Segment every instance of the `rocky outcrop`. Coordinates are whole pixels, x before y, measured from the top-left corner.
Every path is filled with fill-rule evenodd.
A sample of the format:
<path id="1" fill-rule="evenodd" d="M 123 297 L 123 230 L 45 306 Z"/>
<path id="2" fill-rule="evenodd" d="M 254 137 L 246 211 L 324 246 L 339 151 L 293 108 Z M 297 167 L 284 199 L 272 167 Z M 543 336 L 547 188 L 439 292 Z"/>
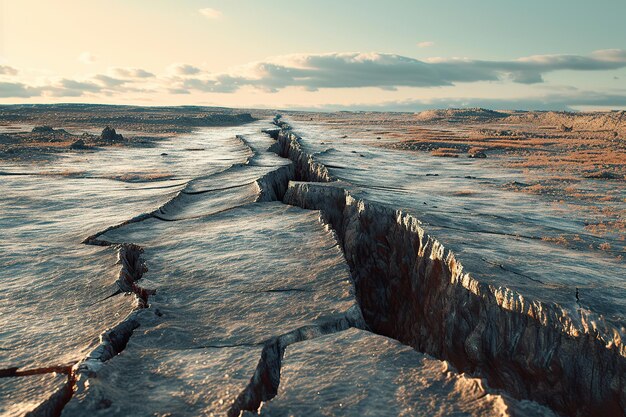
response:
<path id="1" fill-rule="evenodd" d="M 416 119 L 421 122 L 436 122 L 444 120 L 455 123 L 481 122 L 496 119 L 506 118 L 509 114 L 505 112 L 501 112 L 483 108 L 452 108 L 448 109 L 427 110 L 416 114 Z"/>
<path id="2" fill-rule="evenodd" d="M 54 131 L 54 129 L 50 126 L 37 126 L 32 129 L 32 133 L 53 133 Z"/>
<path id="3" fill-rule="evenodd" d="M 293 164 L 289 164 L 269 172 L 255 181 L 258 188 L 258 195 L 256 199 L 257 202 L 276 201 L 282 201 L 285 193 L 288 187 L 289 181 L 295 177 L 295 169 Z"/>
<path id="4" fill-rule="evenodd" d="M 299 139 L 296 135 L 289 133 L 289 129 L 284 127 L 283 130 L 267 130 L 266 132 L 272 137 L 277 140 L 276 144 L 269 149 L 281 156 L 292 160 L 295 165 L 295 180 L 315 182 L 331 182 L 331 177 L 327 169 L 324 165 L 314 161 L 312 156 L 303 151 Z M 278 123 L 285 123 L 276 121 Z"/>
<path id="5" fill-rule="evenodd" d="M 115 129 L 108 126 L 103 129 L 103 130 L 100 136 L 100 138 L 102 141 L 110 143 L 115 142 L 120 142 L 124 140 L 123 136 L 120 134 L 116 133 Z"/>
<path id="6" fill-rule="evenodd" d="M 70 145 L 70 149 L 77 150 L 81 150 L 88 149 L 88 148 L 83 139 L 78 139 Z"/>

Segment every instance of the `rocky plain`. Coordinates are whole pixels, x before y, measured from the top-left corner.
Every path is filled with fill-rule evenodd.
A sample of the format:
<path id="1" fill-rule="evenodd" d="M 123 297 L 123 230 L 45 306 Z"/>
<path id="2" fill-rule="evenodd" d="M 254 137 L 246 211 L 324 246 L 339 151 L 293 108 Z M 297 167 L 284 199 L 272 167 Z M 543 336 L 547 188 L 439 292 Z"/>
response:
<path id="1" fill-rule="evenodd" d="M 448 109 L 418 113 L 300 112 L 194 107 L 135 107 L 84 105 L 0 106 L 0 392 L 0 415 L 58 416 L 253 415 L 280 416 L 625 416 L 626 405 L 626 219 L 626 112 L 570 113 Z"/>

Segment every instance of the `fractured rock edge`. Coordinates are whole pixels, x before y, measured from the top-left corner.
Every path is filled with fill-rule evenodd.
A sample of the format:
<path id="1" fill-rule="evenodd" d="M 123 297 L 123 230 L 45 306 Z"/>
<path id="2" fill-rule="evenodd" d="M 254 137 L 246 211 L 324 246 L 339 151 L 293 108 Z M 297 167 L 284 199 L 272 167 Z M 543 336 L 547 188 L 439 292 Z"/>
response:
<path id="1" fill-rule="evenodd" d="M 359 305 L 366 323 L 374 332 L 400 341 L 437 358 L 450 361 L 459 371 L 485 377 L 493 388 L 501 388 L 518 398 L 530 399 L 549 406 L 558 412 L 573 416 L 595 415 L 624 416 L 626 408 L 626 351 L 619 331 L 597 314 L 581 310 L 578 317 L 573 317 L 558 305 L 529 299 L 508 288 L 497 288 L 474 279 L 456 259 L 454 254 L 423 229 L 419 220 L 411 215 L 384 205 L 359 199 L 331 177 L 326 169 L 303 150 L 298 136 L 291 131 L 288 124 L 274 119 L 279 128 L 267 131 L 276 141 L 273 150 L 293 161 L 296 168 L 295 178 L 311 182 L 290 183 L 282 201 L 287 204 L 321 211 L 324 221 L 334 229 L 350 268 Z"/>
<path id="2" fill-rule="evenodd" d="M 122 292 L 128 292 L 134 295 L 136 303 L 134 310 L 123 320 L 114 327 L 103 332 L 100 336 L 100 343 L 83 359 L 67 369 L 68 378 L 65 384 L 35 408 L 27 413 L 26 417 L 56 417 L 60 416 L 64 408 L 80 385 L 84 386 L 86 379 L 90 376 L 95 375 L 103 363 L 114 357 L 124 350 L 133 332 L 139 325 L 136 315 L 139 309 L 146 308 L 148 304 L 148 298 L 154 291 L 144 289 L 136 283 L 147 269 L 141 256 L 143 249 L 133 244 L 118 245 L 118 262 L 121 266 L 116 283 Z M 58 372 L 58 369 L 52 369 L 48 372 Z M 98 245 L 103 245 L 99 241 Z"/>
<path id="3" fill-rule="evenodd" d="M 75 391 L 80 387 L 85 388 L 85 382 L 89 376 L 95 376 L 103 363 L 116 356 L 124 350 L 133 332 L 140 324 L 136 317 L 139 309 L 147 308 L 149 296 L 155 293 L 155 290 L 146 289 L 135 283 L 148 271 L 142 256 L 143 250 L 140 246 L 130 243 L 124 243 L 117 245 L 111 242 L 99 239 L 100 235 L 129 224 L 152 218 L 162 219 L 158 215 L 161 209 L 184 193 L 188 184 L 170 200 L 154 211 L 140 214 L 130 219 L 118 224 L 110 226 L 84 239 L 81 243 L 98 246 L 118 246 L 117 263 L 121 265 L 116 282 L 119 290 L 102 300 L 103 301 L 120 293 L 132 293 L 135 297 L 136 304 L 134 310 L 124 319 L 114 327 L 103 332 L 100 336 L 100 343 L 82 360 L 76 363 L 63 366 L 53 366 L 31 370 L 22 371 L 17 367 L 0 370 L 0 377 L 17 377 L 43 373 L 62 372 L 67 374 L 67 381 L 63 386 L 32 410 L 25 414 L 29 417 L 53 417 L 60 416 L 65 406 L 71 399 Z M 249 152 L 245 163 L 232 165 L 223 171 L 249 164 L 256 152 L 244 138 L 238 135 L 236 139 L 246 147 Z M 259 190 L 259 199 L 265 194 L 261 185 L 258 180 L 254 182 Z M 286 189 L 288 179 L 275 186 L 283 186 L 282 189 Z M 276 194 L 266 198 L 276 198 Z"/>
<path id="4" fill-rule="evenodd" d="M 344 313 L 337 317 L 325 320 L 321 323 L 304 326 L 279 336 L 273 337 L 265 342 L 258 365 L 249 383 L 238 396 L 227 412 L 228 417 L 237 417 L 244 411 L 257 411 L 263 402 L 274 398 L 278 391 L 282 361 L 286 347 L 292 344 L 312 339 L 321 336 L 346 330 L 353 327 L 366 330 L 366 326 L 358 306 L 354 305 Z"/>
<path id="5" fill-rule="evenodd" d="M 472 279 L 455 259 L 453 254 L 421 228 L 418 219 L 380 204 L 365 202 L 354 197 L 329 175 L 328 169 L 303 151 L 298 137 L 289 131 L 289 126 L 283 123 L 280 129 L 266 131 L 277 141 L 270 149 L 294 162 L 266 174 L 255 181 L 259 190 L 257 201 L 282 200 L 288 204 L 321 211 L 324 221 L 334 229 L 352 273 L 358 301 L 366 324 L 351 324 L 345 317 L 325 324 L 308 326 L 271 339 L 266 343 L 259 365 L 248 386 L 237 398 L 228 413 L 233 416 L 237 410 L 256 410 L 261 402 L 273 397 L 278 387 L 282 354 L 287 345 L 319 335 L 359 326 L 368 327 L 376 333 L 393 338 L 438 358 L 448 360 L 461 371 L 484 376 L 494 388 L 502 388 L 517 397 L 535 400 L 570 415 L 585 415 L 593 412 L 605 415 L 624 415 L 624 349 L 617 331 L 610 340 L 611 328 L 606 323 L 599 333 L 592 323 L 599 318 L 582 315 L 580 321 L 575 321 L 556 306 L 528 300 L 509 289 L 497 289 Z M 101 344 L 86 359 L 74 366 L 87 377 L 124 348 L 133 331 L 139 324 L 135 317 L 136 310 L 114 329 L 103 334 Z M 154 216 L 155 212 L 141 215 L 89 237 L 84 243 L 112 245 L 96 238 L 109 230 Z M 37 408 L 52 409 L 64 392 L 63 388 Z M 74 380 L 70 395 L 55 414 L 41 412 L 33 415 L 59 415 L 75 388 Z M 293 179 L 335 184 L 288 183 Z M 139 306 L 144 298 L 136 294 Z"/>
<path id="6" fill-rule="evenodd" d="M 109 246 L 114 243 L 99 239 L 99 237 L 110 231 L 117 229 L 132 223 L 141 222 L 147 219 L 153 218 L 163 221 L 177 221 L 164 218 L 162 215 L 168 206 L 172 205 L 183 195 L 194 195 L 240 187 L 248 185 L 255 184 L 258 190 L 258 195 L 256 201 L 281 201 L 289 181 L 293 177 L 295 171 L 292 164 L 277 168 L 281 171 L 281 175 L 275 175 L 271 172 L 264 175 L 258 179 L 249 183 L 242 184 L 235 186 L 202 191 L 191 191 L 190 186 L 195 178 L 187 182 L 183 188 L 179 191 L 170 199 L 154 210 L 149 212 L 139 214 L 118 224 L 112 225 L 85 238 L 81 243 L 102 246 Z M 223 170 L 207 176 L 208 177 L 244 167 L 250 164 L 253 158 L 257 157 L 257 152 L 242 135 L 235 135 L 236 140 L 242 143 L 249 151 L 248 157 L 244 163 L 240 163 L 234 164 Z M 240 206 L 225 209 L 226 211 Z"/>
<path id="7" fill-rule="evenodd" d="M 121 293 L 134 293 L 136 304 L 135 309 L 117 325 L 101 334 L 99 344 L 82 360 L 72 365 L 68 365 L 66 371 L 68 378 L 63 386 L 35 408 L 25 415 L 29 417 L 55 417 L 60 416 L 65 406 L 71 399 L 77 390 L 85 390 L 87 378 L 95 376 L 104 363 L 124 350 L 134 330 L 140 326 L 137 316 L 138 310 L 148 307 L 148 298 L 156 291 L 143 288 L 136 283 L 148 270 L 141 256 L 143 248 L 132 243 L 117 244 L 98 238 L 105 233 L 132 223 L 140 222 L 150 218 L 167 221 L 159 216 L 161 209 L 172 203 L 182 194 L 201 194 L 206 192 L 186 192 L 190 182 L 172 198 L 154 211 L 140 214 L 128 220 L 108 227 L 84 239 L 81 243 L 99 246 L 118 246 L 118 262 L 121 266 L 116 283 L 119 290 L 101 301 Z M 320 335 L 342 330 L 363 323 L 359 313 L 349 311 L 342 317 L 326 323 L 298 329 L 276 339 L 281 341 L 273 345 L 272 340 L 267 342 L 265 351 L 273 346 L 282 346 L 282 353 L 287 345 L 299 340 L 305 340 Z M 281 201 L 288 186 L 289 181 L 295 177 L 294 163 L 289 163 L 263 175 L 253 182 L 257 189 L 256 202 Z M 246 140 L 244 136 L 235 137 L 251 151 L 244 164 L 233 164 L 222 172 L 247 166 L 258 153 Z M 249 391 L 244 391 L 236 403 L 244 407 L 250 401 L 256 401 L 257 386 L 251 382 Z M 7 372 L 20 376 L 16 368 L 12 368 Z"/>

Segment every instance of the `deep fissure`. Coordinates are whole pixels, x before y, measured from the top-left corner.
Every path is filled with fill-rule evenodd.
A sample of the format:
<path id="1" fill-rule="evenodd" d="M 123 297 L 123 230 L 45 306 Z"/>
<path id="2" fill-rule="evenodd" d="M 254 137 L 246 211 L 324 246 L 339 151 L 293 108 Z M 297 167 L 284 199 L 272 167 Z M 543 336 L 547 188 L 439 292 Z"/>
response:
<path id="1" fill-rule="evenodd" d="M 320 323 L 301 327 L 282 335 L 273 337 L 265 342 L 258 365 L 249 383 L 237 397 L 226 414 L 230 417 L 238 417 L 243 410 L 252 411 L 258 410 L 262 402 L 270 400 L 276 396 L 280 382 L 280 375 L 282 362 L 285 350 L 289 345 L 308 340 L 321 336 L 338 332 L 353 328 L 365 329 L 366 327 L 358 308 L 356 305 L 341 316 L 325 320 Z"/>
<path id="2" fill-rule="evenodd" d="M 271 149 L 294 162 L 296 169 L 294 178 L 305 182 L 292 182 L 284 195 L 283 202 L 303 208 L 320 210 L 325 221 L 335 232 L 351 271 L 357 299 L 366 323 L 373 332 L 393 338 L 418 350 L 451 362 L 461 371 L 486 378 L 492 387 L 503 389 L 518 398 L 526 398 L 548 405 L 556 411 L 572 416 L 595 415 L 622 416 L 626 407 L 626 364 L 623 344 L 606 345 L 603 335 L 611 335 L 610 326 L 592 331 L 581 330 L 554 305 L 535 302 L 524 305 L 524 297 L 507 289 L 494 289 L 465 273 L 453 254 L 425 231 L 413 216 L 377 203 L 368 202 L 354 197 L 340 183 L 328 184 L 333 181 L 327 170 L 303 151 L 300 141 L 287 124 L 275 118 L 278 129 L 265 131 L 277 142 Z M 503 300 L 519 300 L 508 305 Z"/>
<path id="3" fill-rule="evenodd" d="M 238 396 L 229 410 L 229 415 L 238 415 L 241 410 L 257 410 L 262 401 L 268 401 L 276 395 L 280 380 L 280 367 L 285 348 L 291 344 L 354 327 L 368 329 L 378 334 L 393 338 L 418 350 L 449 361 L 461 371 L 485 377 L 494 388 L 502 388 L 516 397 L 535 400 L 567 415 L 623 415 L 626 402 L 623 346 L 607 348 L 599 336 L 586 333 L 576 336 L 567 333 L 563 328 L 574 327 L 552 307 L 535 303 L 526 310 L 505 309 L 489 289 L 469 276 L 451 252 L 424 231 L 417 220 L 409 214 L 357 198 L 332 179 L 327 168 L 305 152 L 287 124 L 276 119 L 279 128 L 265 131 L 276 141 L 270 150 L 293 162 L 266 174 L 255 181 L 259 189 L 257 201 L 278 201 L 307 209 L 320 210 L 324 221 L 332 230 L 350 268 L 358 306 L 340 317 L 297 329 L 266 341 L 257 368 L 248 385 Z M 67 383 L 28 415 L 60 415 L 75 389 L 78 374 L 90 375 L 96 362 L 102 363 L 120 353 L 139 324 L 134 315 L 135 311 L 119 324 L 101 335 L 101 342 L 88 357 L 72 367 Z M 146 270 L 141 254 L 143 249 L 136 245 L 124 244 L 119 247 L 119 260 L 122 265 L 117 283 L 121 291 L 135 294 L 139 308 L 147 307 L 149 296 L 155 293 L 136 284 Z M 141 215 L 89 237 L 83 243 L 98 245 L 113 245 L 97 238 L 113 228 L 154 217 L 154 212 Z"/>
<path id="4" fill-rule="evenodd" d="M 122 292 L 131 293 L 135 296 L 137 304 L 133 312 L 122 321 L 112 328 L 107 330 L 100 335 L 100 342 L 85 358 L 78 362 L 69 365 L 49 367 L 22 371 L 18 368 L 11 368 L 2 376 L 13 377 L 25 376 L 46 373 L 62 373 L 67 374 L 67 379 L 63 386 L 56 391 L 34 409 L 28 412 L 25 416 L 32 417 L 57 417 L 61 415 L 65 406 L 72 398 L 80 375 L 90 376 L 98 365 L 107 361 L 122 352 L 125 348 L 134 330 L 139 327 L 139 323 L 134 316 L 137 310 L 148 306 L 148 298 L 155 291 L 144 289 L 136 283 L 147 270 L 142 256 L 143 248 L 133 244 L 120 244 L 118 248 L 118 262 L 121 266 L 116 283 Z M 92 242 L 83 242 L 87 244 L 104 245 L 112 245 L 108 242 L 95 240 Z"/>

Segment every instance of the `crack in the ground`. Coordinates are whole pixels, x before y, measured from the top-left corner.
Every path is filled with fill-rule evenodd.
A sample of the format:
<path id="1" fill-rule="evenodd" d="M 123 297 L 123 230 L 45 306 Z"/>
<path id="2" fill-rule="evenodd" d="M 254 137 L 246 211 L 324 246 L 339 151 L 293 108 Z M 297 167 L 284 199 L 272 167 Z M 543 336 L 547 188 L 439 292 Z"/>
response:
<path id="1" fill-rule="evenodd" d="M 279 386 L 282 361 L 286 347 L 292 344 L 312 339 L 317 337 L 342 331 L 352 328 L 367 329 L 359 309 L 356 305 L 337 318 L 328 319 L 321 323 L 304 326 L 279 336 L 273 337 L 265 342 L 258 365 L 249 383 L 238 396 L 227 412 L 228 417 L 238 417 L 244 410 L 251 411 L 257 411 L 263 401 L 268 401 L 275 397 Z"/>
<path id="2" fill-rule="evenodd" d="M 308 209 L 320 210 L 325 223 L 336 233 L 351 271 L 358 302 L 366 322 L 375 333 L 393 338 L 418 350 L 449 361 L 461 371 L 485 377 L 494 388 L 503 388 L 517 398 L 528 398 L 550 406 L 556 411 L 574 416 L 593 415 L 622 416 L 626 407 L 626 349 L 620 340 L 619 332 L 592 311 L 579 311 L 578 317 L 570 317 L 559 305 L 530 300 L 507 288 L 496 288 L 474 279 L 465 271 L 453 254 L 425 232 L 419 220 L 401 211 L 354 197 L 338 182 L 328 187 L 314 182 L 334 182 L 319 164 L 303 151 L 299 138 L 285 122 L 276 121 L 281 130 L 268 132 L 277 142 L 273 150 L 293 161 L 297 168 L 295 178 L 309 182 L 291 183 L 282 202 Z M 537 240 L 533 236 L 510 235 Z M 537 282 L 541 282 L 518 272 L 517 274 Z M 516 273 L 498 264 L 501 269 Z"/>
<path id="3" fill-rule="evenodd" d="M 625 361 L 619 356 L 622 345 L 608 350 L 599 338 L 580 328 L 555 307 L 525 300 L 518 294 L 506 289 L 497 292 L 470 277 L 451 253 L 425 232 L 418 220 L 400 211 L 354 198 L 346 189 L 329 187 L 324 190 L 311 189 L 307 183 L 289 185 L 290 179 L 326 183 L 334 182 L 326 167 L 316 161 L 302 149 L 298 137 L 290 133 L 288 125 L 276 119 L 279 128 L 265 131 L 277 141 L 269 149 L 290 160 L 292 164 L 279 167 L 256 180 L 259 189 L 257 201 L 279 201 L 304 208 L 321 210 L 324 221 L 333 232 L 350 268 L 358 304 L 342 316 L 306 326 L 267 340 L 264 344 L 258 365 L 246 388 L 236 398 L 228 411 L 228 416 L 238 416 L 243 410 L 256 411 L 261 403 L 275 397 L 280 381 L 280 369 L 285 348 L 292 344 L 355 327 L 374 331 L 442 359 L 450 360 L 459 370 L 485 376 L 494 387 L 502 387 L 518 397 L 535 399 L 571 415 L 598 411 L 612 417 L 624 411 Z M 68 374 L 68 384 L 48 399 L 49 410 L 64 406 L 71 397 L 78 374 L 92 375 L 105 361 L 122 352 L 138 323 L 135 313 L 102 336 L 100 345 Z M 129 256 L 124 255 L 118 286 L 135 294 L 140 307 L 145 307 L 151 293 L 135 284 L 145 270 L 140 259 L 141 247 L 128 245 Z M 89 237 L 84 243 L 112 245 L 97 238 L 113 228 L 155 216 L 155 212 L 134 218 Z M 216 344 L 192 347 L 198 349 L 260 346 L 258 344 Z M 517 299 L 507 309 L 500 304 L 507 299 Z M 265 292 L 301 291 L 296 288 L 269 290 Z M 598 375 L 603 375 L 607 383 L 598 384 Z M 597 318 L 583 317 L 589 324 Z M 586 373 L 590 362 L 591 376 Z"/>
<path id="4" fill-rule="evenodd" d="M 45 367 L 21 370 L 18 366 L 0 370 L 0 377 L 18 377 L 51 373 L 61 373 L 67 375 L 67 381 L 63 386 L 26 415 L 30 417 L 55 417 L 60 416 L 65 406 L 71 399 L 76 390 L 80 375 L 85 375 L 82 384 L 90 376 L 95 375 L 102 364 L 122 352 L 125 348 L 133 332 L 140 324 L 136 317 L 138 310 L 148 307 L 149 297 L 157 292 L 153 290 L 144 288 L 137 283 L 148 270 L 142 257 L 143 248 L 132 243 L 118 243 L 118 258 L 117 263 L 121 265 L 116 282 L 119 290 L 93 304 L 101 302 L 121 293 L 129 293 L 134 294 L 137 304 L 133 312 L 118 324 L 100 335 L 100 343 L 84 359 L 79 362 L 67 365 L 56 365 Z M 89 245 L 102 246 L 113 246 L 117 244 L 98 238 L 108 232 L 132 223 L 140 222 L 150 218 L 156 218 L 163 221 L 169 220 L 156 215 L 163 207 L 182 194 L 199 194 L 212 191 L 226 190 L 251 184 L 255 182 L 233 187 L 228 187 L 196 193 L 184 191 L 192 181 L 188 181 L 180 192 L 171 200 L 152 212 L 140 214 L 123 222 L 109 227 L 85 238 L 81 243 Z M 244 164 L 233 164 L 222 172 L 229 170 L 238 165 L 244 166 L 257 156 L 257 152 L 241 137 L 236 137 L 247 147 L 250 153 Z M 21 173 L 16 174 L 0 172 L 0 175 L 25 175 Z M 150 188 L 167 188 L 180 186 L 176 185 Z"/>
<path id="5" fill-rule="evenodd" d="M 121 291 L 134 294 L 137 304 L 134 311 L 120 323 L 100 335 L 100 343 L 82 360 L 74 364 L 23 370 L 16 368 L 0 371 L 0 376 L 15 377 L 49 373 L 60 373 L 67 374 L 67 380 L 63 386 L 36 407 L 25 415 L 29 417 L 56 417 L 60 416 L 65 406 L 71 399 L 77 387 L 80 375 L 93 375 L 101 365 L 124 350 L 132 333 L 140 325 L 135 316 L 137 311 L 148 306 L 148 299 L 150 295 L 155 294 L 154 290 L 144 289 L 136 283 L 147 270 L 141 256 L 143 249 L 137 245 L 129 244 L 121 244 L 118 248 L 118 259 L 117 263 L 121 265 L 116 283 Z M 102 245 L 100 241 L 94 240 L 91 244 Z"/>
<path id="6" fill-rule="evenodd" d="M 59 365 L 53 365 L 44 367 L 23 369 L 20 367 L 12 367 L 8 368 L 0 369 L 0 378 L 11 377 L 18 377 L 29 376 L 53 373 L 65 374 L 69 374 L 71 370 L 75 363 L 69 363 L 71 364 Z"/>
<path id="7" fill-rule="evenodd" d="M 500 268 L 500 269 L 514 274 L 528 279 L 535 282 L 543 284 L 545 284 L 544 282 L 538 279 L 534 278 L 522 273 L 516 271 L 510 268 L 506 267 L 502 264 L 496 262 L 490 261 L 485 258 L 481 258 L 484 262 L 489 264 Z"/>

